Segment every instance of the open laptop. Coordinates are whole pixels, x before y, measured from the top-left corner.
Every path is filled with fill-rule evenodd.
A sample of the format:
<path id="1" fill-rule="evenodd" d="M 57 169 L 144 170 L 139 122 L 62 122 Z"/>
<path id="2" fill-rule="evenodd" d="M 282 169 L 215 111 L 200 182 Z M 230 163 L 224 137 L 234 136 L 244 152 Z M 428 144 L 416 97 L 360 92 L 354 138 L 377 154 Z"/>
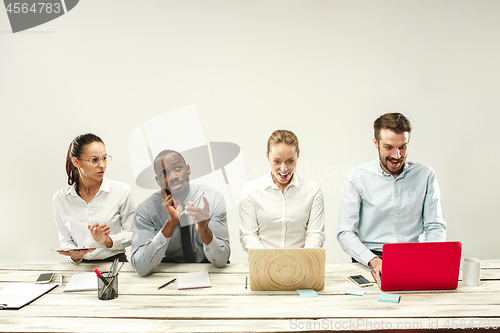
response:
<path id="1" fill-rule="evenodd" d="M 382 272 L 381 281 L 376 281 L 382 291 L 411 290 L 439 290 L 456 289 L 458 285 L 460 263 L 462 246 L 461 242 L 425 242 L 423 243 L 414 243 L 384 244 L 383 249 Z"/>
<path id="2" fill-rule="evenodd" d="M 313 289 L 317 291 L 324 289 L 325 275 L 325 265 L 326 251 L 321 248 L 301 248 L 297 249 L 249 249 L 249 256 L 250 289 L 256 291 L 291 291 L 305 289 Z"/>

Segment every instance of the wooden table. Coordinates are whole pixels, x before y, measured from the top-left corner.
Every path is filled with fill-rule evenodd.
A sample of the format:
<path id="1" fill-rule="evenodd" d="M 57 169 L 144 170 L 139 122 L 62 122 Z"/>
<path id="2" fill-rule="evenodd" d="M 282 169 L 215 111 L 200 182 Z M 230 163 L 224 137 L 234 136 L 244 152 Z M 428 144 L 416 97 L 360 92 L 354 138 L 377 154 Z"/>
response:
<path id="1" fill-rule="evenodd" d="M 245 288 L 245 278 L 248 274 L 248 264 L 232 264 L 222 269 L 215 268 L 209 264 L 161 264 L 152 275 L 142 278 L 134 272 L 130 264 L 125 264 L 119 275 L 119 298 L 108 301 L 97 300 L 97 292 L 63 292 L 63 288 L 75 272 L 91 272 L 97 266 L 102 272 L 107 270 L 109 264 L 86 264 L 74 265 L 67 262 L 22 264 L 0 263 L 0 289 L 16 282 L 33 282 L 41 272 L 56 271 L 56 283 L 63 274 L 63 285 L 19 310 L 0 310 L 0 332 L 187 332 L 210 331 L 228 332 L 255 331 L 264 332 L 336 330 L 344 331 L 367 330 L 418 330 L 458 328 L 475 329 L 479 328 L 498 327 L 500 320 L 500 260 L 482 260 L 481 283 L 480 287 L 465 287 L 460 281 L 458 290 L 395 292 L 401 296 L 400 304 L 378 302 L 380 291 L 377 286 L 364 288 L 366 294 L 362 297 L 345 295 L 346 290 L 359 288 L 347 279 L 348 274 L 362 274 L 370 278 L 369 269 L 359 264 L 327 264 L 325 290 L 318 293 L 319 297 L 302 299 L 296 292 L 256 292 Z M 159 286 L 173 278 L 178 277 L 176 273 L 209 270 L 213 288 L 178 290 L 175 283 L 158 291 Z"/>

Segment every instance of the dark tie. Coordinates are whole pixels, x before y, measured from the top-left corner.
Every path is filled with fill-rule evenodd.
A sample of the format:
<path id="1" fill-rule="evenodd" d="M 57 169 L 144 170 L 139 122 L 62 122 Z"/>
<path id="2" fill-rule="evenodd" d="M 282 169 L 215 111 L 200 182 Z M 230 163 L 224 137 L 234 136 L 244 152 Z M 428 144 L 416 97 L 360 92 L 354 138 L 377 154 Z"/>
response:
<path id="1" fill-rule="evenodd" d="M 180 215 L 181 233 L 181 238 L 184 257 L 185 262 L 188 263 L 192 263 L 196 262 L 195 260 L 195 256 L 193 252 L 192 247 L 190 231 L 190 225 L 188 225 L 188 218 L 186 213 L 181 216 Z M 182 211 L 184 211 L 186 205 L 182 205 Z M 181 225 L 185 225 L 184 227 Z"/>

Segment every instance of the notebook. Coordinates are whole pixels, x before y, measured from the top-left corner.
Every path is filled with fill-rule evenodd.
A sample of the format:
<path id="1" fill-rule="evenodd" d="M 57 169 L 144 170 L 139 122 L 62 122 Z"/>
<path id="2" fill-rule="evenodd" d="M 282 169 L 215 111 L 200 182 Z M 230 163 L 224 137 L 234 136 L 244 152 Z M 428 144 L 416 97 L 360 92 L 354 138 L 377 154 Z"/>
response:
<path id="1" fill-rule="evenodd" d="M 178 290 L 184 289 L 205 288 L 212 287 L 208 271 L 202 271 L 204 272 L 183 273 L 179 273 L 177 278 L 178 284 Z"/>
<path id="2" fill-rule="evenodd" d="M 325 275 L 325 265 L 326 251 L 320 248 L 308 249 L 299 248 L 301 249 L 249 249 L 249 256 L 250 289 L 256 291 L 291 291 L 307 289 L 312 289 L 318 291 L 324 289 Z"/>
<path id="3" fill-rule="evenodd" d="M 58 284 L 44 284 L 22 283 L 16 283 L 8 286 L 4 288 L 0 291 L 0 309 L 18 309 L 30 303 L 58 286 Z"/>
<path id="4" fill-rule="evenodd" d="M 77 273 L 73 275 L 71 279 L 65 287 L 64 292 L 83 291 L 93 291 L 98 289 L 98 285 L 97 276 L 94 272 L 90 273 Z"/>
<path id="5" fill-rule="evenodd" d="M 459 271 L 462 246 L 461 242 L 425 242 L 423 243 L 414 243 L 384 244 L 383 249 L 382 272 L 381 281 L 376 281 L 382 291 L 408 290 L 441 290 L 456 289 L 458 285 Z"/>

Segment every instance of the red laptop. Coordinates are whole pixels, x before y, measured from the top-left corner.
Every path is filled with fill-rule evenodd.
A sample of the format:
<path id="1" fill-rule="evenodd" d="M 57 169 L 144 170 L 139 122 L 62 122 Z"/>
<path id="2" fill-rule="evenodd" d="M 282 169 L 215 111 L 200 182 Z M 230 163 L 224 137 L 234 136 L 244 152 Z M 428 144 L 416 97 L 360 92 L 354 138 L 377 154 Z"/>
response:
<path id="1" fill-rule="evenodd" d="M 462 246 L 461 242 L 424 242 L 422 243 L 412 243 L 384 244 L 383 249 L 382 272 L 381 280 L 379 286 L 382 291 L 411 290 L 439 290 L 456 289 L 458 285 L 460 263 Z"/>

